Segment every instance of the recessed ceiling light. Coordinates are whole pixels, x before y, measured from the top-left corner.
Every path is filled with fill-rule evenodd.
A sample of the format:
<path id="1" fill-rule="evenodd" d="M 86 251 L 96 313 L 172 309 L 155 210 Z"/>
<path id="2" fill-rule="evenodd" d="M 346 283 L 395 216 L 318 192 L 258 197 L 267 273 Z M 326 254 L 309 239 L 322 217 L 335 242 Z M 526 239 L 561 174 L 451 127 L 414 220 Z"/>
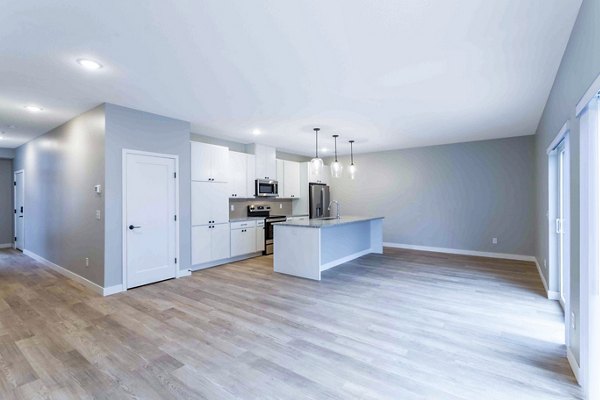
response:
<path id="1" fill-rule="evenodd" d="M 29 111 L 32 112 L 38 112 L 43 111 L 43 108 L 33 105 L 26 105 L 24 108 Z"/>
<path id="2" fill-rule="evenodd" d="M 260 135 L 261 133 L 262 132 L 258 129 L 256 128 L 252 130 L 252 134 L 255 135 Z"/>
<path id="3" fill-rule="evenodd" d="M 102 66 L 99 62 L 89 59 L 82 58 L 77 60 L 77 63 L 81 65 L 83 67 L 89 70 L 97 70 L 101 68 L 102 68 Z"/>

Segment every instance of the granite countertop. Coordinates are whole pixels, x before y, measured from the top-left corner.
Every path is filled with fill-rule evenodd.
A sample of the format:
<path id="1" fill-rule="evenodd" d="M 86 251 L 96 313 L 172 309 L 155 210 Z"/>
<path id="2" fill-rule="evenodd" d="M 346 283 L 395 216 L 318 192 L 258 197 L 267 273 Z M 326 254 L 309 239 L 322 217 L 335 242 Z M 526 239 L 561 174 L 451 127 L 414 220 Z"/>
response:
<path id="1" fill-rule="evenodd" d="M 343 216 L 338 219 L 313 219 L 293 221 L 281 222 L 274 224 L 280 226 L 305 227 L 303 228 L 327 228 L 347 224 L 367 221 L 379 219 L 383 219 L 385 217 L 376 217 L 354 216 Z"/>

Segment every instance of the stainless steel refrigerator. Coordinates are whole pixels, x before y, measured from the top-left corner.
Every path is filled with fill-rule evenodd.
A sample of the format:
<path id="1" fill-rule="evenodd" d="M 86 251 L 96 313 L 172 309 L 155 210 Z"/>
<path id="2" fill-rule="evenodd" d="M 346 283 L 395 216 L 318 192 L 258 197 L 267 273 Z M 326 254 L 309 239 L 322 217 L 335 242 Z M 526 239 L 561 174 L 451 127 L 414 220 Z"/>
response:
<path id="1" fill-rule="evenodd" d="M 329 217 L 329 212 L 328 208 L 330 201 L 330 197 L 329 186 L 324 184 L 310 183 L 309 186 L 309 218 L 318 218 Z"/>

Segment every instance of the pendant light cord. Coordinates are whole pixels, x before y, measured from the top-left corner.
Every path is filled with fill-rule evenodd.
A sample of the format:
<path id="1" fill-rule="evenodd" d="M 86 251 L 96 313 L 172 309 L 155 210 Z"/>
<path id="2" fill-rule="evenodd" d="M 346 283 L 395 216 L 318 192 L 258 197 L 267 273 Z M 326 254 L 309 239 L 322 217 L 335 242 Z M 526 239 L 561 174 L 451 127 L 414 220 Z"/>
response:
<path id="1" fill-rule="evenodd" d="M 350 140 L 349 142 L 351 146 L 351 165 L 354 165 L 353 158 L 353 144 L 354 140 Z"/>
<path id="2" fill-rule="evenodd" d="M 318 158 L 318 133 L 320 129 L 321 128 L 314 128 L 315 134 L 315 158 Z"/>
<path id="3" fill-rule="evenodd" d="M 338 162 L 337 153 L 337 137 L 338 139 L 339 135 L 333 135 L 334 139 L 334 146 L 335 158 L 335 162 Z"/>

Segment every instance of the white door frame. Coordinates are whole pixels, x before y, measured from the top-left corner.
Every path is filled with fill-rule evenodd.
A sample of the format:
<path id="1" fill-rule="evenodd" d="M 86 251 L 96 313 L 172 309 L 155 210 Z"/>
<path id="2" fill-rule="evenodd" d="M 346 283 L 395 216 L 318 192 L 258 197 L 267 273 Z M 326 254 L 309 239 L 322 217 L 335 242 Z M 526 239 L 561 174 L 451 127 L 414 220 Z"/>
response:
<path id="1" fill-rule="evenodd" d="M 122 149 L 122 216 L 121 220 L 122 228 L 122 273 L 123 291 L 127 291 L 127 247 L 127 229 L 126 225 L 127 217 L 126 197 L 127 191 L 127 155 L 141 155 L 165 158 L 173 159 L 175 162 L 175 171 L 176 175 L 175 184 L 175 212 L 178 217 L 175 223 L 175 253 L 177 260 L 175 267 L 175 272 L 174 276 L 178 278 L 183 275 L 180 271 L 180 263 L 179 228 L 180 217 L 179 206 L 179 159 L 178 155 L 167 154 L 142 151 L 130 149 Z"/>
<path id="2" fill-rule="evenodd" d="M 16 178 L 17 174 L 22 173 L 23 191 L 23 197 L 22 201 L 24 209 L 25 209 L 25 169 L 21 169 L 14 171 L 13 176 L 13 182 L 16 182 Z M 23 252 L 25 249 L 25 214 L 23 217 L 23 223 L 22 242 Z M 13 183 L 13 204 L 16 208 L 17 199 L 17 191 Z M 14 220 L 13 227 L 14 231 L 13 238 L 15 237 L 17 230 L 17 215 L 15 211 L 14 216 Z M 16 249 L 16 242 L 14 239 L 13 242 L 13 248 Z"/>
<path id="3" fill-rule="evenodd" d="M 565 327 L 565 343 L 568 347 L 570 343 L 571 309 L 570 294 L 570 189 L 570 124 L 567 120 L 557 135 L 546 150 L 548 157 L 548 181 L 549 185 L 548 189 L 548 242 L 549 248 L 548 261 L 548 279 L 549 291 L 556 284 L 557 289 L 557 299 L 563 307 Z M 559 240 L 556 233 L 556 220 L 559 210 L 557 201 L 559 188 L 558 183 L 558 170 L 559 162 L 557 149 L 564 143 L 565 154 L 563 174 L 565 179 L 564 184 L 564 217 L 560 227 L 563 233 L 563 272 L 559 268 L 561 260 L 558 259 Z M 560 283 L 561 278 L 563 282 L 565 303 L 561 302 Z"/>

